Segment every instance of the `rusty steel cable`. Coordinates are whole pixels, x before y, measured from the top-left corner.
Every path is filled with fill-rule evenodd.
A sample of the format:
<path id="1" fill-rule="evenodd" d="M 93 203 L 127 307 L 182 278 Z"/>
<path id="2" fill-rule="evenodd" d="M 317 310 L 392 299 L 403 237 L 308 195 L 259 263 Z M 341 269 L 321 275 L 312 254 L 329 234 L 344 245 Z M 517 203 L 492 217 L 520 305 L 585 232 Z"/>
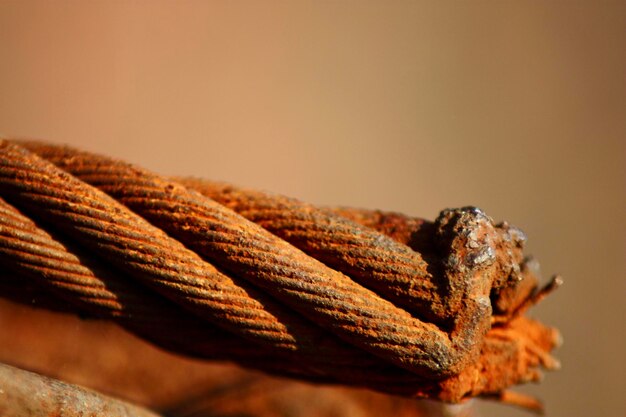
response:
<path id="1" fill-rule="evenodd" d="M 175 238 L 218 267 L 263 289 L 282 302 L 350 343 L 424 376 L 439 376 L 457 373 L 470 360 L 475 359 L 480 345 L 465 334 L 455 340 L 432 324 L 421 321 L 353 281 L 341 273 L 308 256 L 267 231 L 214 201 L 140 168 L 104 157 L 68 149 L 25 144 L 28 148 L 77 178 L 105 192 Z M 489 314 L 489 305 L 483 296 L 472 307 L 470 329 L 482 337 L 487 328 L 475 322 Z M 143 247 L 149 242 L 140 241 Z"/>
<path id="2" fill-rule="evenodd" d="M 256 347 L 243 344 L 237 349 L 250 349 L 252 357 L 239 362 L 235 354 L 228 359 L 244 366 L 265 371 L 275 375 L 287 376 L 318 383 L 337 383 L 352 386 L 369 388 L 381 392 L 405 396 L 436 398 L 446 401 L 457 402 L 466 397 L 480 395 L 503 402 L 513 402 L 499 396 L 511 392 L 503 389 L 521 381 L 540 381 L 542 376 L 538 368 L 557 369 L 559 365 L 548 352 L 554 348 L 559 337 L 556 331 L 524 317 L 519 317 L 508 322 L 507 326 L 490 330 L 483 343 L 479 359 L 460 374 L 438 381 L 429 381 L 415 376 L 403 378 L 401 374 L 391 375 L 376 375 L 377 369 L 370 370 L 366 368 L 362 374 L 349 370 L 336 369 L 337 378 L 324 377 L 318 372 L 308 373 L 302 363 L 290 369 L 285 358 L 270 358 L 270 362 L 262 363 L 263 357 L 255 351 Z M 24 304 L 61 312 L 77 312 L 72 307 L 41 286 L 34 284 L 30 278 L 12 273 L 0 273 L 0 296 Z M 189 354 L 189 349 L 185 347 L 181 350 L 176 350 L 179 345 L 166 344 L 161 346 L 178 353 Z M 214 344 L 220 344 L 223 340 L 215 339 Z M 210 359 L 221 359 L 219 355 Z"/>
<path id="3" fill-rule="evenodd" d="M 562 279 L 555 274 L 544 286 L 540 287 L 540 272 L 539 263 L 531 256 L 526 256 L 519 263 L 519 270 L 515 266 L 510 277 L 518 278 L 499 288 L 492 288 L 491 297 L 493 312 L 492 323 L 506 323 L 511 317 L 521 315 L 529 308 L 538 303 L 562 284 Z M 429 258 L 433 256 L 432 251 L 435 245 L 433 241 L 435 223 L 426 220 L 409 216 L 402 213 L 344 207 L 334 207 L 324 209 L 333 213 L 380 232 L 407 246 Z M 508 233 L 508 238 L 517 241 L 522 248 L 526 237 L 519 229 L 511 226 L 505 221 L 496 226 L 505 237 Z M 205 180 L 193 179 L 180 179 L 184 183 L 188 182 L 202 188 Z M 515 260 L 519 262 L 521 251 L 515 255 Z"/>
<path id="4" fill-rule="evenodd" d="M 493 249 L 494 266 L 480 275 L 483 288 L 477 288 L 476 281 L 460 276 L 450 277 L 446 280 L 441 279 L 444 274 L 458 274 L 460 268 L 437 262 L 437 258 L 448 260 L 449 255 L 457 256 L 458 252 L 446 253 L 451 245 L 441 233 L 442 224 L 451 211 L 445 211 L 435 224 L 405 216 L 345 209 L 334 213 L 288 197 L 241 188 L 226 184 L 197 179 L 179 178 L 179 182 L 198 191 L 242 215 L 328 265 L 345 273 L 362 284 L 378 292 L 398 305 L 430 320 L 441 323 L 464 315 L 460 310 L 480 298 L 498 292 L 508 281 L 514 283 L 521 280 L 522 250 L 525 238 L 522 232 L 506 224 L 495 225 L 478 210 L 463 210 L 455 221 L 462 222 L 464 217 L 477 225 L 464 227 L 463 233 L 490 234 L 491 241 L 485 247 L 485 253 Z M 396 234 L 404 232 L 404 240 L 412 240 L 423 247 L 428 241 L 430 265 L 424 262 L 421 254 L 400 241 Z M 464 338 L 471 344 L 478 335 L 470 329 L 463 329 L 469 323 L 465 320 L 456 320 L 453 331 L 468 335 Z M 491 311 L 485 311 L 481 319 L 488 322 Z M 422 239 L 415 238 L 420 230 Z M 388 230 L 391 223 L 396 230 Z M 353 214 L 355 222 L 348 219 Z M 502 259 L 495 260 L 497 253 Z"/>
<path id="5" fill-rule="evenodd" d="M 5 232 L 14 222 L 22 227 L 0 236 L 6 261 L 32 277 L 43 276 L 57 295 L 61 291 L 70 300 L 80 290 L 87 309 L 102 309 L 97 314 L 106 318 L 126 317 L 114 307 L 122 293 L 133 306 L 154 290 L 157 301 L 185 317 L 193 317 L 191 328 L 209 328 L 239 346 L 241 359 L 234 352 L 230 359 L 247 366 L 243 344 L 250 343 L 262 360 L 267 353 L 269 370 L 280 374 L 281 360 L 286 373 L 307 378 L 366 386 L 384 391 L 457 400 L 466 395 L 499 391 L 523 379 L 533 379 L 537 366 L 555 367 L 544 353 L 556 345 L 555 333 L 542 333 L 546 339 L 529 353 L 517 342 L 508 341 L 509 357 L 506 383 L 485 384 L 469 377 L 481 364 L 498 362 L 485 349 L 495 343 L 493 337 L 484 338 L 493 320 L 490 296 L 518 286 L 528 274 L 521 252 L 522 234 L 507 225 L 496 225 L 478 209 L 445 210 L 435 223 L 414 221 L 408 226 L 433 232 L 411 248 L 384 226 L 376 230 L 300 202 L 259 193 L 219 190 L 215 184 L 171 181 L 130 164 L 68 148 L 32 143 L 0 142 L 0 194 L 7 202 Z M 85 281 L 84 271 L 76 274 L 77 263 L 49 253 L 60 250 L 45 240 L 44 235 L 54 241 L 63 235 L 70 244 L 76 241 L 91 254 L 81 258 L 101 257 L 129 282 L 146 290 L 128 297 L 128 288 L 104 293 L 101 281 Z M 28 219 L 15 217 L 21 212 L 55 231 L 54 238 L 43 229 L 31 230 Z M 527 338 L 542 326 L 537 323 L 514 331 Z M 58 267 L 56 276 L 48 274 L 48 268 L 63 259 L 73 266 Z M 89 268 L 89 279 L 103 275 L 99 268 Z M 16 238 L 28 250 L 15 250 Z M 430 250 L 415 251 L 433 241 Z M 154 315 L 160 314 L 161 308 L 153 305 Z M 14 261 L 16 251 L 23 260 Z"/>
<path id="6" fill-rule="evenodd" d="M 81 312 L 100 318 L 114 320 L 131 331 L 159 345 L 177 352 L 204 358 L 231 360 L 247 367 L 254 368 L 280 375 L 297 376 L 311 380 L 342 381 L 342 376 L 348 374 L 353 378 L 357 377 L 360 384 L 381 390 L 384 383 L 393 392 L 405 392 L 413 384 L 423 384 L 422 379 L 408 372 L 382 364 L 369 363 L 371 367 L 355 366 L 343 366 L 323 357 L 319 361 L 298 357 L 297 353 L 289 356 L 272 354 L 256 346 L 251 346 L 235 335 L 214 327 L 194 316 L 186 315 L 172 303 L 133 284 L 133 280 L 122 272 L 106 268 L 97 260 L 57 236 L 53 237 L 0 198 L 0 260 L 16 275 L 24 276 L 19 281 L 9 272 L 4 272 L 3 282 L 9 280 L 18 281 L 5 287 L 9 290 L 15 288 L 17 283 L 28 286 L 38 282 L 37 290 L 46 289 L 80 308 Z M 25 302 L 29 298 L 38 299 L 45 305 L 52 306 L 63 305 L 48 294 L 29 294 L 33 289 L 21 288 L 21 296 L 30 296 L 17 301 Z M 402 383 L 404 387 L 394 387 L 394 383 Z"/>
<path id="7" fill-rule="evenodd" d="M 329 360 L 337 361 L 359 359 L 359 352 L 349 348 L 342 349 L 316 327 L 283 309 L 271 299 L 243 282 L 236 282 L 184 246 L 104 194 L 31 154 L 13 145 L 6 145 L 16 152 L 9 160 L 13 165 L 7 171 L 5 166 L 0 167 L 0 182 L 10 178 L 10 184 L 19 186 L 19 203 L 33 212 L 43 212 L 43 218 L 55 222 L 55 226 L 107 258 L 109 262 L 134 275 L 166 296 L 235 333 L 280 350 L 301 352 L 307 349 L 320 349 L 310 353 L 317 355 L 328 345 L 330 350 Z M 30 165 L 15 177 L 10 176 L 21 168 L 17 156 L 30 158 Z M 50 181 L 55 176 L 56 182 Z"/>
<path id="8" fill-rule="evenodd" d="M 203 180 L 180 178 L 178 182 L 197 191 L 240 214 L 319 260 L 376 291 L 393 302 L 418 315 L 427 314 L 429 318 L 444 319 L 455 315 L 450 306 L 444 304 L 448 293 L 445 282 L 435 282 L 436 277 L 428 271 L 428 265 L 422 258 L 421 254 L 387 236 L 357 225 L 344 217 L 323 211 L 313 206 L 294 199 L 253 190 L 238 188 L 231 185 Z"/>
<path id="9" fill-rule="evenodd" d="M 441 280 L 441 269 L 446 268 L 436 260 L 445 257 L 437 227 L 447 212 L 434 222 L 408 216 L 398 213 L 349 208 L 320 208 L 285 196 L 238 187 L 229 184 L 194 178 L 176 178 L 178 182 L 197 191 L 244 216 L 323 262 L 346 273 L 363 284 L 374 289 L 405 308 L 436 322 L 445 323 L 446 319 L 459 317 L 459 310 L 471 293 L 473 281 L 459 279 Z M 492 280 L 480 296 L 492 295 L 497 313 L 507 314 L 528 299 L 537 288 L 537 266 L 532 258 L 524 258 L 522 251 L 526 238 L 522 231 L 504 222 L 497 225 L 488 220 L 479 226 L 487 231 L 493 227 L 494 253 L 499 253 L 501 259 L 494 263 L 500 268 L 485 274 L 482 280 Z M 465 228 L 464 233 L 471 233 L 471 228 Z M 430 260 L 430 264 L 424 263 L 423 258 Z M 509 299 L 513 295 L 518 296 L 516 300 Z M 466 325 L 462 319 L 457 325 Z M 486 220 L 479 211 L 479 216 Z"/>
<path id="10" fill-rule="evenodd" d="M 336 379 L 328 378 L 320 378 L 317 374 L 311 375 L 302 371 L 289 373 L 285 371 L 287 365 L 284 360 L 272 360 L 268 363 L 258 363 L 251 360 L 240 364 L 277 375 L 289 376 L 316 382 L 341 383 L 353 386 L 361 386 L 393 394 L 409 396 L 423 396 L 451 401 L 457 401 L 466 396 L 493 393 L 499 393 L 504 387 L 514 384 L 521 377 L 527 381 L 541 379 L 537 366 L 554 369 L 559 366 L 548 353 L 553 347 L 558 336 L 553 329 L 545 328 L 538 323 L 522 318 L 511 321 L 506 327 L 491 330 L 484 341 L 479 360 L 459 375 L 436 382 L 398 377 L 395 381 L 391 378 L 386 379 L 380 376 L 368 379 L 357 373 L 349 372 Z M 61 312 L 76 312 L 75 308 L 58 298 L 43 286 L 34 284 L 33 279 L 5 271 L 0 273 L 0 296 L 25 304 Z M 253 350 L 257 348 L 242 344 L 239 349 L 251 349 L 252 359 L 263 359 Z M 178 353 L 189 354 L 189 348 L 184 348 Z M 222 339 L 215 339 L 214 344 L 221 344 Z M 498 378 L 493 377 L 494 370 L 500 374 Z M 170 350 L 177 351 L 175 347 L 166 345 Z M 234 354 L 230 359 L 237 362 L 237 358 Z M 280 365 L 277 369 L 272 369 L 272 365 Z M 486 376 L 487 371 L 492 373 L 491 377 Z M 220 359 L 218 354 L 213 359 Z"/>
<path id="11" fill-rule="evenodd" d="M 97 260 L 70 244 L 52 236 L 0 198 L 0 259 L 7 268 L 3 273 L 5 281 L 13 275 L 22 276 L 21 283 L 25 285 L 40 283 L 36 288 L 56 294 L 60 298 L 77 306 L 83 313 L 116 321 L 133 332 L 162 346 L 171 346 L 174 350 L 196 356 L 222 359 L 258 361 L 261 365 L 272 357 L 259 349 L 252 351 L 243 347 L 240 339 L 195 317 L 184 314 L 175 304 L 144 290 L 121 272 L 106 268 Z M 46 303 L 55 305 L 54 298 L 40 293 L 39 297 Z"/>

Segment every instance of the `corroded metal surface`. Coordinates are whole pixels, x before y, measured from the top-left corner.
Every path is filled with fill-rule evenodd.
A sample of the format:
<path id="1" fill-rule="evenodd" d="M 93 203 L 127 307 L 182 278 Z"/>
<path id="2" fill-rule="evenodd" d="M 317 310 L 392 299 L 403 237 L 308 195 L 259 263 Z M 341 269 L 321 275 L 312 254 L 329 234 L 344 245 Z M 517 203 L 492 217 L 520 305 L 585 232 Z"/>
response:
<path id="1" fill-rule="evenodd" d="M 133 332 L 159 345 L 194 356 L 238 360 L 245 363 L 262 365 L 271 363 L 272 356 L 260 349 L 242 349 L 241 339 L 183 311 L 174 304 L 156 294 L 147 291 L 122 272 L 105 266 L 97 259 L 90 256 L 62 238 L 52 236 L 0 198 L 0 260 L 7 269 L 0 272 L 7 291 L 22 286 L 15 294 L 23 297 L 22 301 L 35 300 L 59 310 L 72 310 L 62 300 L 72 304 L 84 314 L 116 321 Z"/>
<path id="2" fill-rule="evenodd" d="M 0 206 L 0 260 L 20 274 L 42 282 L 56 295 L 95 315 L 116 320 L 154 342 L 184 353 L 217 358 L 225 357 L 248 366 L 307 379 L 366 386 L 382 391 L 456 401 L 469 395 L 496 393 L 517 382 L 538 379 L 539 367 L 555 368 L 557 363 L 547 354 L 559 340 L 554 331 L 519 315 L 554 286 L 538 292 L 534 270 L 522 256 L 523 233 L 507 224 L 496 224 L 480 210 L 472 207 L 443 211 L 436 222 L 343 209 L 342 217 L 292 199 L 200 182 L 183 181 L 189 188 L 127 163 L 63 147 L 2 141 L 0 145 L 0 194 L 7 202 Z M 225 341 L 220 348 L 211 340 Z"/>

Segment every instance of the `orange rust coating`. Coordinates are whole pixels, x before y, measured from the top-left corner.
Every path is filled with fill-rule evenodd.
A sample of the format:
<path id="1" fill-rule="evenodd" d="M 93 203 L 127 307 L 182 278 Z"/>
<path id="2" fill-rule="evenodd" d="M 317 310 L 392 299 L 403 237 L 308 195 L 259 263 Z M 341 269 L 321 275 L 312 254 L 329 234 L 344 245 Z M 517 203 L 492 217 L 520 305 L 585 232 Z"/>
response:
<path id="1" fill-rule="evenodd" d="M 449 334 L 430 323 L 420 320 L 371 291 L 358 284 L 340 272 L 330 268 L 252 222 L 210 199 L 138 167 L 117 160 L 67 148 L 32 144 L 24 145 L 73 176 L 103 191 L 175 238 L 216 266 L 261 288 L 290 307 L 349 343 L 423 376 L 436 378 L 457 373 L 476 357 L 481 344 L 475 342 L 481 339 L 487 329 L 484 324 L 480 327 L 476 322 L 486 318 L 488 323 L 489 306 L 484 302 L 471 306 L 473 312 L 467 315 L 473 323 L 465 328 L 471 332 L 452 339 Z M 86 188 L 79 190 L 76 182 L 77 191 L 84 195 L 90 191 Z M 146 240 L 141 246 L 150 246 L 152 242 Z"/>
<path id="2" fill-rule="evenodd" d="M 378 231 L 401 243 L 405 244 L 421 254 L 427 259 L 433 256 L 432 252 L 434 247 L 435 224 L 427 220 L 409 216 L 401 213 L 378 210 L 373 210 L 345 207 L 333 207 L 326 210 Z M 539 265 L 532 257 L 526 257 L 520 263 L 521 255 L 521 250 L 511 256 L 513 262 L 519 262 L 519 272 L 516 271 L 518 280 L 513 280 L 498 288 L 494 287 L 491 294 L 492 298 L 493 314 L 498 316 L 497 321 L 505 320 L 514 314 L 539 292 Z M 496 226 L 504 236 L 508 230 L 521 235 L 520 231 L 510 227 L 507 223 L 502 223 Z M 205 180 L 189 179 L 182 179 L 202 187 Z M 522 233 L 521 240 L 524 239 Z"/>
<path id="3" fill-rule="evenodd" d="M 519 317 L 509 323 L 525 323 L 520 327 L 506 325 L 493 331 L 483 340 L 491 314 L 489 295 L 493 289 L 512 288 L 524 274 L 517 231 L 505 225 L 496 227 L 481 211 L 472 208 L 444 211 L 434 224 L 433 248 L 424 256 L 430 263 L 416 262 L 426 282 L 418 282 L 418 288 L 433 288 L 432 282 L 445 282 L 445 292 L 439 289 L 454 323 L 450 331 L 427 322 L 429 314 L 414 310 L 413 316 L 395 305 L 404 303 L 383 290 L 376 294 L 351 280 L 354 270 L 342 270 L 347 276 L 326 266 L 216 202 L 132 165 L 64 148 L 25 144 L 70 173 L 73 177 L 15 145 L 5 142 L 0 144 L 0 194 L 41 222 L 57 228 L 127 273 L 131 281 L 137 278 L 193 313 L 251 341 L 252 349 L 273 351 L 282 361 L 285 354 L 302 355 L 303 361 L 285 367 L 303 367 L 292 373 L 302 378 L 363 385 L 383 391 L 457 401 L 467 395 L 498 392 L 512 384 L 537 378 L 539 366 L 555 367 L 547 352 L 556 344 L 556 335 L 538 324 Z M 293 309 L 353 345 L 378 355 L 380 360 L 329 335 L 288 308 Z M 127 206 L 185 244 L 186 248 L 128 210 Z M 438 296 L 416 291 L 428 312 L 429 300 L 436 305 Z M 95 185 L 126 205 L 122 206 L 74 177 Z M 383 235 L 355 224 L 353 231 L 376 238 Z M 399 244 L 400 252 L 419 260 L 419 254 Z M 388 238 L 388 244 L 370 248 L 383 252 L 396 243 Z M 485 369 L 502 377 L 479 379 Z M 370 370 L 362 375 L 352 373 L 360 365 Z M 338 269 L 342 266 L 325 258 L 324 262 Z M 509 339 L 491 336 L 503 330 Z M 542 333 L 539 343 L 533 339 L 535 333 Z M 299 203 L 314 214 L 315 208 Z M 327 359 L 315 361 L 314 354 Z M 401 365 L 414 374 L 395 367 Z"/>
<path id="4" fill-rule="evenodd" d="M 421 254 L 386 235 L 360 225 L 336 214 L 323 211 L 311 205 L 291 198 L 204 180 L 176 179 L 182 184 L 197 191 L 240 214 L 329 266 L 341 271 L 363 285 L 377 292 L 397 305 L 428 319 L 442 321 L 457 314 L 444 304 L 448 287 L 428 270 L 429 265 L 423 260 Z"/>
<path id="5" fill-rule="evenodd" d="M 184 246 L 104 194 L 15 145 L 6 144 L 3 149 L 10 149 L 11 157 L 1 159 L 0 183 L 9 200 L 17 190 L 22 209 L 35 214 L 44 221 L 53 223 L 59 229 L 106 258 L 110 262 L 184 307 L 224 328 L 261 345 L 290 354 L 297 354 L 312 359 L 321 358 L 337 366 L 356 364 L 370 366 L 376 362 L 370 355 L 341 342 L 308 321 L 281 306 L 267 296 L 251 287 L 244 281 L 228 277 Z M 3 188 L 8 184 L 16 188 Z"/>
<path id="6" fill-rule="evenodd" d="M 263 370 L 277 375 L 296 376 L 310 380 L 343 381 L 346 375 L 358 379 L 360 385 L 381 390 L 385 383 L 393 393 L 401 389 L 393 384 L 404 384 L 400 392 L 407 392 L 413 384 L 422 385 L 423 381 L 415 375 L 371 358 L 360 357 L 360 363 L 344 365 L 334 362 L 334 358 L 321 355 L 312 358 L 295 353 L 288 355 L 268 351 L 248 343 L 236 336 L 214 327 L 192 315 L 186 314 L 167 300 L 133 283 L 132 278 L 119 271 L 104 267 L 101 262 L 36 226 L 33 222 L 0 198 L 0 261 L 16 274 L 3 277 L 7 291 L 15 288 L 19 285 L 22 291 L 11 291 L 7 293 L 23 296 L 16 301 L 24 301 L 35 298 L 46 306 L 62 306 L 52 294 L 34 293 L 25 298 L 25 293 L 46 289 L 73 304 L 82 312 L 99 318 L 114 320 L 132 332 L 158 345 L 174 351 L 203 358 L 232 360 L 246 367 Z M 64 310 L 73 311 L 66 304 Z M 34 286 L 35 281 L 42 285 Z"/>
<path id="7" fill-rule="evenodd" d="M 77 248 L 52 236 L 14 208 L 0 198 L 0 260 L 6 269 L 1 272 L 4 282 L 12 281 L 6 288 L 11 289 L 18 285 L 27 287 L 22 289 L 22 293 L 40 290 L 34 296 L 46 305 L 58 310 L 75 310 L 100 318 L 114 320 L 131 331 L 158 345 L 189 355 L 219 359 L 243 361 L 251 366 L 258 361 L 259 365 L 268 364 L 273 358 L 261 349 L 252 350 L 243 346 L 240 338 L 221 330 L 198 318 L 184 313 L 178 306 L 134 283 L 132 279 L 122 272 L 107 268 L 100 262 Z M 63 303 L 58 299 L 74 304 L 74 309 Z M 44 293 L 49 291 L 59 297 Z M 23 300 L 33 299 L 33 294 Z"/>
<path id="8" fill-rule="evenodd" d="M 347 207 L 331 207 L 324 210 L 326 210 L 362 225 L 382 233 L 420 253 L 425 257 L 433 250 L 435 245 L 433 241 L 434 233 L 434 223 L 425 219 L 418 218 L 395 212 L 379 210 L 375 210 Z M 205 180 L 188 179 L 184 178 L 180 181 L 191 181 L 196 184 L 201 185 Z"/>
<path id="9" fill-rule="evenodd" d="M 492 397 L 501 393 L 508 387 L 521 382 L 537 381 L 541 379 L 540 366 L 555 370 L 558 366 L 547 353 L 558 344 L 558 334 L 554 329 L 550 329 L 535 321 L 521 317 L 513 320 L 503 327 L 491 330 L 486 336 L 479 359 L 460 374 L 438 381 L 432 381 L 417 379 L 412 382 L 404 381 L 395 384 L 381 382 L 376 385 L 366 385 L 358 378 L 339 380 L 325 379 L 305 374 L 290 374 L 272 371 L 268 367 L 265 372 L 320 383 L 340 383 L 348 386 L 369 388 L 379 392 L 411 397 L 438 399 L 449 402 L 458 402 L 469 397 L 478 396 Z M 44 292 L 39 286 L 33 285 L 22 277 L 0 275 L 0 297 L 42 308 L 58 309 L 61 304 L 50 292 Z M 72 306 L 66 304 L 64 310 L 68 313 Z"/>
<path id="10" fill-rule="evenodd" d="M 434 223 L 396 213 L 351 209 L 322 210 L 312 205 L 284 196 L 237 187 L 228 184 L 192 178 L 179 178 L 178 181 L 246 217 L 317 259 L 334 268 L 342 271 L 363 285 L 374 290 L 396 304 L 430 321 L 443 324 L 467 344 L 474 344 L 485 333 L 491 311 L 480 306 L 481 297 L 487 297 L 492 293 L 497 294 L 499 311 L 511 304 L 511 300 L 498 296 L 502 291 L 508 295 L 519 294 L 521 303 L 530 294 L 517 291 L 519 278 L 526 278 L 521 269 L 523 239 L 515 235 L 521 232 L 505 224 L 495 226 L 489 219 L 474 229 L 479 233 L 491 234 L 494 241 L 493 248 L 499 259 L 486 271 L 480 271 L 477 279 L 462 276 L 456 267 L 450 267 L 439 261 L 447 258 L 446 250 L 455 243 L 455 235 L 472 232 L 472 225 L 467 225 L 451 237 L 442 236 L 443 215 Z M 456 256 L 468 248 L 457 247 L 451 251 Z M 429 262 L 426 263 L 416 248 L 420 248 Z M 468 219 L 480 218 L 482 214 L 478 213 Z M 532 283 L 532 279 L 523 279 L 524 284 Z M 463 212 L 455 221 L 462 221 Z"/>

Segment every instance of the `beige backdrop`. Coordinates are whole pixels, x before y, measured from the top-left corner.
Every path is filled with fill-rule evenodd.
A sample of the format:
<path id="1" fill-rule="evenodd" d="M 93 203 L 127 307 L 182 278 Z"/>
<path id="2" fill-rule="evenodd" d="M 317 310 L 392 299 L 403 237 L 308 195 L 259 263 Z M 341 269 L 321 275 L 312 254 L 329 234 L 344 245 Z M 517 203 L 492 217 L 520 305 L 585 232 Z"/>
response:
<path id="1" fill-rule="evenodd" d="M 317 203 L 383 208 L 434 218 L 441 208 L 473 204 L 526 230 L 530 249 L 542 263 L 545 274 L 562 273 L 566 285 L 533 313 L 561 329 L 566 342 L 558 352 L 564 370 L 549 375 L 540 386 L 525 389 L 544 398 L 550 416 L 626 416 L 624 393 L 625 246 L 626 124 L 626 2 L 462 2 L 344 1 L 340 2 L 182 1 L 0 1 L 0 133 L 39 138 L 122 157 L 165 174 L 191 174 L 276 191 Z M 485 416 L 527 416 L 514 409 L 485 405 L 480 408 Z"/>

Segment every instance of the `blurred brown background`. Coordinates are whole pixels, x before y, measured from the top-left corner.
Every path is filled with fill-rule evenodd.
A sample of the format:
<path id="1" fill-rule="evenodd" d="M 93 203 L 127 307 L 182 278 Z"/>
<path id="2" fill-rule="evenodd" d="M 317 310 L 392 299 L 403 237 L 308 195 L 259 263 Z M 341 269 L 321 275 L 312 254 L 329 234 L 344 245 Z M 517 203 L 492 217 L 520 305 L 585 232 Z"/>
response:
<path id="1" fill-rule="evenodd" d="M 165 174 L 195 175 L 280 192 L 315 203 L 389 209 L 432 218 L 444 207 L 477 204 L 498 220 L 505 219 L 527 231 L 530 251 L 537 256 L 546 275 L 559 271 L 565 279 L 564 287 L 533 311 L 542 321 L 561 328 L 566 344 L 557 352 L 564 370 L 550 374 L 542 384 L 523 389 L 544 399 L 551 416 L 626 416 L 624 389 L 626 340 L 624 333 L 626 284 L 625 255 L 626 127 L 626 1 L 517 2 L 289 1 L 0 1 L 0 133 L 42 139 L 118 156 Z M 483 416 L 526 416 L 524 412 L 482 403 L 478 408 Z M 0 332 L 10 328 L 7 312 L 0 316 Z"/>

